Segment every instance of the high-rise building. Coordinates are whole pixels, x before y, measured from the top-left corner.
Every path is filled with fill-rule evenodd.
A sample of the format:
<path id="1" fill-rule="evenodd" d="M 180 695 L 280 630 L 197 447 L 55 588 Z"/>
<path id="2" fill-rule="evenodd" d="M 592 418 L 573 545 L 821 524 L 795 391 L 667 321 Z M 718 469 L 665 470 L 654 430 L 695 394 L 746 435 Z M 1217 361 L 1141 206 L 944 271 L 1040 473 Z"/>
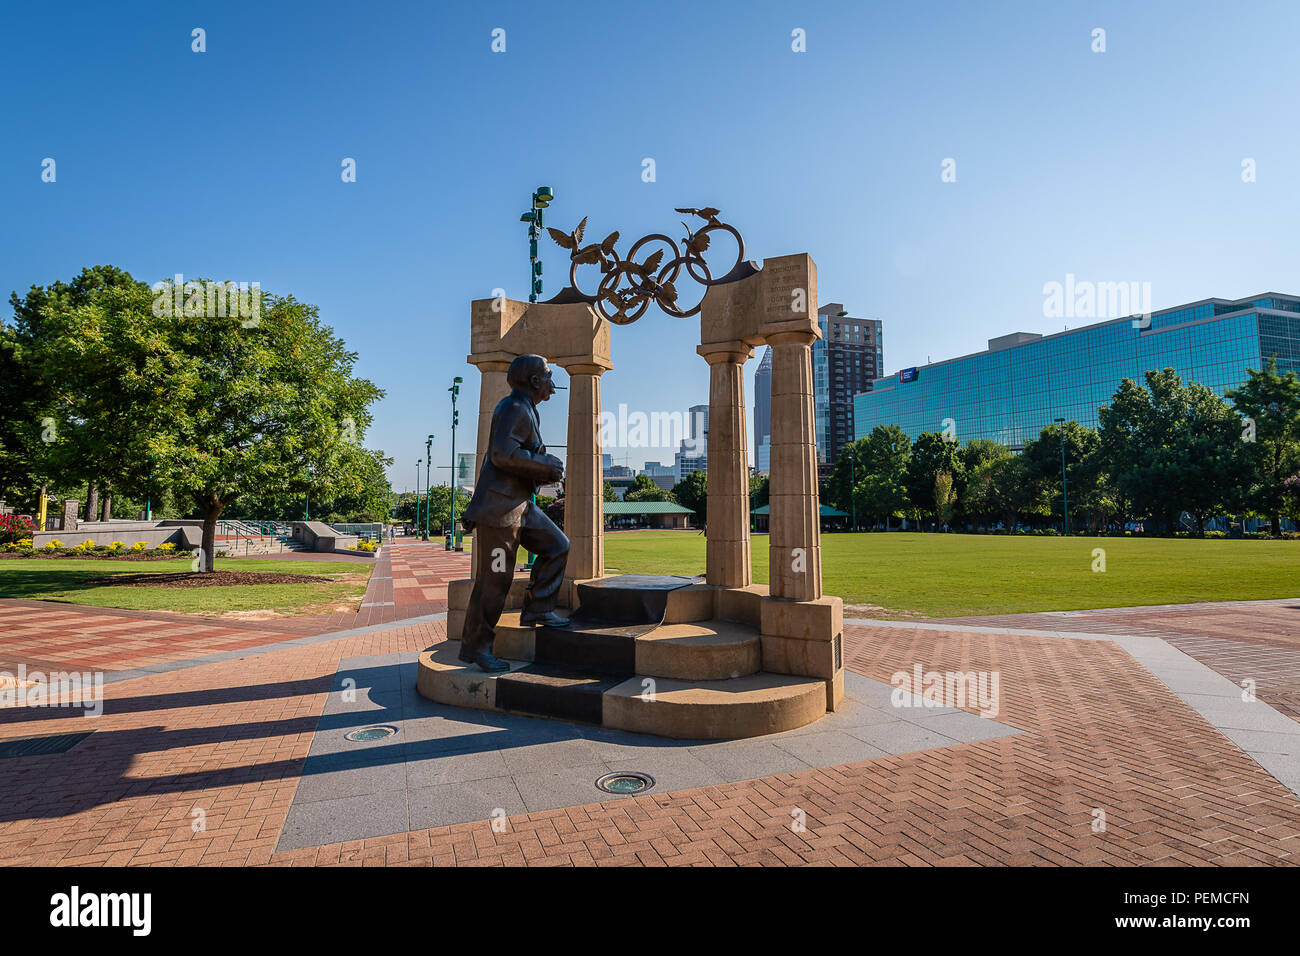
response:
<path id="1" fill-rule="evenodd" d="M 770 472 L 772 357 L 772 350 L 769 345 L 764 352 L 755 373 L 753 393 L 754 397 L 753 419 L 754 427 L 755 470 L 762 475 Z"/>
<path id="2" fill-rule="evenodd" d="M 829 474 L 842 446 L 854 440 L 854 395 L 871 390 L 873 380 L 883 373 L 882 320 L 849 317 L 842 303 L 828 303 L 817 309 L 822 338 L 813 345 L 812 363 L 819 472 L 823 478 Z"/>
<path id="3" fill-rule="evenodd" d="M 914 440 L 921 432 L 953 433 L 959 442 L 985 437 L 1019 450 L 1058 417 L 1096 428 L 1099 407 L 1108 403 L 1125 377 L 1142 384 L 1147 370 L 1173 368 L 1185 381 L 1197 381 L 1220 395 L 1247 380 L 1246 368 L 1258 369 L 1274 355 L 1280 371 L 1300 370 L 1300 296 L 1267 293 L 1242 300 L 1208 299 L 1155 312 L 1148 317 L 1124 317 L 1050 335 L 1018 332 L 990 339 L 986 351 L 903 370 L 874 382 L 871 391 L 855 396 L 855 435 L 864 438 L 877 425 L 897 425 Z"/>
<path id="4" fill-rule="evenodd" d="M 707 473 L 707 439 L 709 412 L 709 406 L 705 404 L 690 407 L 688 411 L 688 437 L 681 442 L 680 449 L 675 455 L 674 471 L 676 480 L 681 480 L 697 470 Z"/>

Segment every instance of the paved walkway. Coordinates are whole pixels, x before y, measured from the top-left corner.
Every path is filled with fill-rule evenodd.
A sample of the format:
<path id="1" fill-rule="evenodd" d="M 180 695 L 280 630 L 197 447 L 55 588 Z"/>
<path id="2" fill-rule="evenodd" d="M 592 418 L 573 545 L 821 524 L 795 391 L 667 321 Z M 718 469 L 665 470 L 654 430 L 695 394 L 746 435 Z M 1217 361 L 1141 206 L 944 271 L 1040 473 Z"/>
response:
<path id="1" fill-rule="evenodd" d="M 918 665 L 927 670 L 997 672 L 1000 685 L 997 735 L 972 740 L 968 713 L 905 714 L 939 745 L 904 751 L 905 742 L 845 752 L 853 726 L 828 731 L 800 769 L 754 765 L 757 779 L 735 779 L 627 798 L 569 797 L 550 809 L 509 808 L 447 825 L 421 825 L 410 801 L 417 775 L 440 787 L 456 753 L 384 744 L 358 744 L 357 762 L 401 782 L 407 814 L 392 833 L 307 846 L 335 831 L 327 809 L 290 828 L 290 817 L 322 776 L 310 763 L 345 721 L 377 719 L 388 711 L 384 693 L 404 694 L 400 680 L 360 680 L 367 670 L 381 676 L 444 636 L 437 603 L 438 578 L 459 574 L 431 545 L 385 548 L 395 579 L 391 593 L 417 599 L 391 605 L 412 609 L 412 617 L 317 634 L 281 632 L 272 641 L 203 663 L 203 639 L 186 649 L 189 665 L 169 673 L 146 673 L 106 685 L 104 715 L 90 720 L 67 708 L 28 707 L 0 709 L 0 739 L 95 730 L 66 754 L 0 759 L 0 854 L 8 864 L 278 864 L 618 865 L 1294 864 L 1300 857 L 1300 798 L 1259 761 L 1272 752 L 1233 723 L 1236 682 L 1184 653 L 1173 640 L 1207 636 L 1188 621 L 1209 614 L 1217 640 L 1249 645 L 1239 634 L 1261 635 L 1260 620 L 1278 621 L 1267 648 L 1295 640 L 1286 602 L 1123 611 L 1136 633 L 1120 631 L 1107 611 L 1108 631 L 1082 618 L 969 622 L 867 622 L 846 624 L 845 659 L 863 695 Z M 493 742 L 512 778 L 527 777 L 524 751 L 540 742 L 518 726 Z M 0 629 L 0 659 L 34 652 L 21 643 L 13 627 Z M 557 779 L 573 768 L 532 750 Z M 93 628 L 64 619 L 64 640 Z M 1281 715 L 1261 697 L 1251 715 Z M 0 611 L 30 611 L 29 602 L 0 602 Z M 110 647 L 132 633 L 128 627 L 94 647 Z M 340 708 L 344 693 L 369 705 Z M 863 705 L 888 713 L 884 697 Z M 421 719 L 454 721 L 451 713 Z"/>
<path id="2" fill-rule="evenodd" d="M 447 582 L 469 574 L 469 554 L 444 552 L 441 545 L 412 544 L 381 549 L 359 609 L 324 615 L 290 616 L 254 621 L 150 611 L 127 610 L 42 601 L 0 599 L 0 671 L 16 672 L 19 664 L 41 670 L 73 668 L 111 673 L 137 671 L 230 653 L 274 646 L 305 636 L 316 636 L 422 618 L 446 611 Z M 402 587 L 393 588 L 394 563 Z"/>

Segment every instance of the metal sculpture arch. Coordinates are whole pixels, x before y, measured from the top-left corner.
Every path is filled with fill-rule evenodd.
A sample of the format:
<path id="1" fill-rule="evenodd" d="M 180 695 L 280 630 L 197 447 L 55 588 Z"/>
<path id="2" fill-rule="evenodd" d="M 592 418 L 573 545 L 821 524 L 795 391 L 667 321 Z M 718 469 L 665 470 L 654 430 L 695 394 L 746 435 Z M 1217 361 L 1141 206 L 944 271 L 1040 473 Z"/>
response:
<path id="1" fill-rule="evenodd" d="M 683 221 L 687 234 L 679 243 L 666 234 L 655 233 L 644 236 L 632 244 L 625 259 L 615 249 L 620 234 L 615 230 L 599 243 L 582 244 L 587 222 L 585 216 L 571 234 L 549 227 L 548 232 L 557 244 L 570 251 L 570 286 L 585 300 L 593 304 L 603 317 L 615 325 L 629 324 L 641 317 L 653 302 L 669 315 L 683 319 L 698 314 L 704 297 L 692 307 L 683 308 L 679 301 L 678 281 L 683 270 L 704 288 L 741 278 L 756 271 L 753 267 L 746 268 L 744 240 L 736 228 L 719 220 L 719 210 L 711 207 L 699 208 L 676 208 L 677 212 L 705 219 L 705 225 L 694 231 Z M 735 259 L 727 270 L 716 278 L 704 255 L 717 232 L 729 234 L 736 242 Z M 577 270 L 580 265 L 597 265 L 602 275 L 595 293 L 587 294 L 578 284 Z M 655 243 L 661 245 L 638 262 L 638 254 Z"/>

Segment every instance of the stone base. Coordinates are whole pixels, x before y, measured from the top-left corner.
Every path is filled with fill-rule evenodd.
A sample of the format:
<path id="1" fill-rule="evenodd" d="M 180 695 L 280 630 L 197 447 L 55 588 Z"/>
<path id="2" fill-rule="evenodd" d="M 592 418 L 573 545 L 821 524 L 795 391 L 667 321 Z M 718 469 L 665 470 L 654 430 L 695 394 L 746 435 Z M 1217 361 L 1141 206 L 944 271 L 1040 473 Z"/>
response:
<path id="1" fill-rule="evenodd" d="M 760 632 L 767 588 L 717 589 L 697 580 L 660 576 L 628 575 L 571 582 L 572 627 L 561 629 L 520 625 L 518 609 L 505 611 L 498 625 L 493 652 L 510 663 L 510 671 L 490 674 L 458 660 L 459 645 L 454 639 L 420 656 L 419 693 L 441 703 L 558 718 L 683 739 L 714 739 L 757 736 L 801 727 L 821 717 L 837 703 L 844 683 L 822 653 L 831 646 L 816 641 L 771 637 Z M 453 606 L 469 602 L 470 582 L 457 581 L 448 596 Z M 817 610 L 786 611 L 798 618 Z"/>
<path id="2" fill-rule="evenodd" d="M 693 681 L 635 676 L 628 678 L 576 672 L 520 661 L 510 661 L 510 670 L 492 674 L 458 660 L 459 643 L 449 641 L 419 655 L 417 689 L 423 697 L 442 704 L 486 710 L 496 710 L 590 723 L 622 730 L 679 739 L 706 740 L 755 737 L 795 729 L 813 722 L 826 714 L 824 681 L 763 672 L 721 681 Z"/>

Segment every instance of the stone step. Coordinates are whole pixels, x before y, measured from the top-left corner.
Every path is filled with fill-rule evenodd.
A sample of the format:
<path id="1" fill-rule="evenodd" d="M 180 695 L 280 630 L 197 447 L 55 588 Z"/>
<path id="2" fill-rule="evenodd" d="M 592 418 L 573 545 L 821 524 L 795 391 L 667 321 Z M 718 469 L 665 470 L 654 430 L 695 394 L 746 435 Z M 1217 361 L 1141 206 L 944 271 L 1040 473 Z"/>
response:
<path id="1" fill-rule="evenodd" d="M 725 680 L 757 673 L 761 666 L 761 638 L 757 629 L 738 623 L 715 620 L 695 623 L 664 624 L 636 638 L 634 672 L 640 675 L 688 680 Z"/>
<path id="2" fill-rule="evenodd" d="M 504 674 L 496 680 L 496 707 L 502 710 L 599 725 L 602 721 L 603 694 L 627 680 L 625 676 L 603 672 L 542 663 L 535 663 Z"/>
<path id="3" fill-rule="evenodd" d="M 510 671 L 490 674 L 458 660 L 459 642 L 444 641 L 419 656 L 417 685 L 420 695 L 439 703 L 489 710 L 509 711 L 595 724 L 628 731 L 682 739 L 718 739 L 750 737 L 796 729 L 826 714 L 826 685 L 824 679 L 760 673 L 725 680 L 692 681 L 636 675 L 623 679 L 601 671 L 512 661 Z"/>
<path id="4" fill-rule="evenodd" d="M 695 578 L 675 576 L 621 574 L 580 582 L 575 585 L 578 614 L 585 621 L 602 624 L 656 624 L 662 621 L 671 591 L 696 584 Z"/>
<path id="5" fill-rule="evenodd" d="M 600 626 L 577 624 L 568 629 L 537 628 L 519 625 L 519 612 L 504 612 L 497 628 L 494 653 L 501 658 L 598 669 L 627 676 L 636 675 L 694 680 L 723 680 L 757 672 L 761 666 L 761 638 L 757 629 L 741 623 L 714 620 L 683 624 Z"/>
<path id="6" fill-rule="evenodd" d="M 823 679 L 763 673 L 721 681 L 689 681 L 633 677 L 603 694 L 602 724 L 606 727 L 679 739 L 737 739 L 777 733 L 804 726 L 826 715 L 826 684 Z M 644 680 L 653 680 L 651 694 Z"/>

